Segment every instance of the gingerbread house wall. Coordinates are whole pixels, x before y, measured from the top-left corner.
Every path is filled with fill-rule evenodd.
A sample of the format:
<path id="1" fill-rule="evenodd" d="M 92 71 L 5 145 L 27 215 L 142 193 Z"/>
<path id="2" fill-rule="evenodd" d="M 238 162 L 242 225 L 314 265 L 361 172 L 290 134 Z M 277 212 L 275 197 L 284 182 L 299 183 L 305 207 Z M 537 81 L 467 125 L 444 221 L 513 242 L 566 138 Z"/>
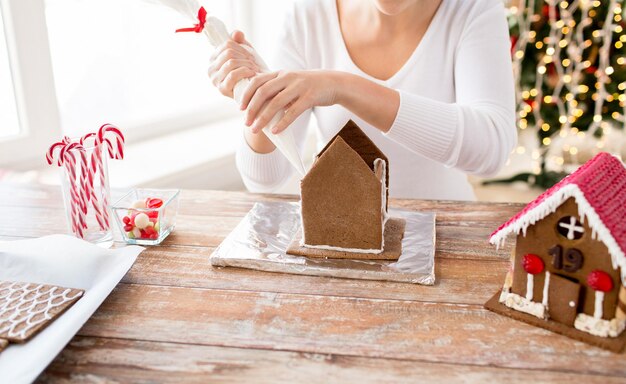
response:
<path id="1" fill-rule="evenodd" d="M 317 155 L 318 158 L 326 151 L 335 140 L 336 138 L 341 137 L 350 147 L 356 151 L 373 172 L 374 171 L 376 159 L 382 159 L 387 165 L 387 169 L 389 169 L 389 161 L 386 156 L 367 135 L 354 121 L 349 120 L 344 126 L 326 145 Z M 386 178 L 385 183 L 389 187 L 389 172 L 387 172 L 385 178 Z M 385 191 L 387 195 L 388 197 L 388 191 Z"/>
<path id="2" fill-rule="evenodd" d="M 536 254 L 543 260 L 545 267 L 544 272 L 534 276 L 533 301 L 542 302 L 546 272 L 550 272 L 551 276 L 559 276 L 581 285 L 580 301 L 577 310 L 592 316 L 594 315 L 595 291 L 587 285 L 587 276 L 591 271 L 599 269 L 609 274 L 613 280 L 614 286 L 612 290 L 605 294 L 603 306 L 603 319 L 614 319 L 618 300 L 618 293 L 621 287 L 619 270 L 613 269 L 610 256 L 607 247 L 601 242 L 592 238 L 592 231 L 587 224 L 583 223 L 584 233 L 580 239 L 570 240 L 558 233 L 557 224 L 560 219 L 566 216 L 574 216 L 580 221 L 577 204 L 574 199 L 570 198 L 553 213 L 528 228 L 526 236 L 520 233 L 517 238 L 513 268 L 513 277 L 512 292 L 522 296 L 526 296 L 527 286 L 527 274 L 522 265 L 524 254 Z M 583 263 L 581 268 L 574 272 L 568 272 L 563 269 L 556 269 L 554 265 L 554 259 L 549 250 L 557 245 L 561 245 L 564 254 L 568 249 L 575 248 L 583 254 Z M 549 312 L 563 310 L 563 306 L 553 305 Z M 567 306 L 567 302 L 561 304 Z"/>
<path id="3" fill-rule="evenodd" d="M 353 149 L 340 137 L 336 137 L 328 147 L 316 161 L 309 172 L 301 182 L 302 223 L 305 244 L 369 250 L 381 249 L 383 240 L 383 219 L 381 208 L 383 203 L 382 192 L 382 183 L 358 153 Z"/>

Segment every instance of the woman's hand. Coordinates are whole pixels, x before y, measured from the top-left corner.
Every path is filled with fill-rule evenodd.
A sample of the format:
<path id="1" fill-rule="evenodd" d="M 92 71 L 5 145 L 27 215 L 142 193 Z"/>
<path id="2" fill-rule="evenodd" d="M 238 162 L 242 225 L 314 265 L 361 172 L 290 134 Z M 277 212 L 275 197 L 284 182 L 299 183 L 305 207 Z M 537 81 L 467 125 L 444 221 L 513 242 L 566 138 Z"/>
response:
<path id="1" fill-rule="evenodd" d="M 285 109 L 285 113 L 281 120 L 272 128 L 272 133 L 279 133 L 289 126 L 292 122 L 306 110 L 315 106 L 328 106 L 336 103 L 339 72 L 329 71 L 309 70 L 311 71 L 285 71 L 259 74 L 253 77 L 242 98 L 240 107 L 247 110 L 246 117 L 246 125 L 251 126 L 252 133 L 259 133 L 281 109 Z"/>
<path id="2" fill-rule="evenodd" d="M 231 39 L 217 48 L 211 57 L 211 62 L 208 72 L 213 84 L 217 87 L 222 94 L 228 97 L 233 97 L 233 91 L 234 87 L 241 79 L 250 78 L 261 72 L 260 66 L 256 63 L 254 54 L 243 46 L 252 47 L 245 39 L 244 34 L 240 31 L 234 31 Z"/>

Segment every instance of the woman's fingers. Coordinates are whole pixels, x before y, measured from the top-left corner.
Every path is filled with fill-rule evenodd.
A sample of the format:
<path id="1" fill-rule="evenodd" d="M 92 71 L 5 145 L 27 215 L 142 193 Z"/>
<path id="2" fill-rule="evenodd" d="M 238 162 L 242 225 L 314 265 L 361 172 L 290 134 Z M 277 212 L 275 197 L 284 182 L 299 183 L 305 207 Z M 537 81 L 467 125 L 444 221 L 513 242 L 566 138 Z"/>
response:
<path id="1" fill-rule="evenodd" d="M 215 61 L 218 57 L 227 52 L 234 55 L 243 55 L 244 57 L 248 57 L 252 58 L 254 56 L 245 47 L 229 38 L 229 40 L 217 47 L 213 52 L 210 58 L 211 61 Z"/>
<path id="2" fill-rule="evenodd" d="M 281 132 L 291 125 L 303 112 L 310 108 L 310 105 L 306 102 L 304 98 L 299 98 L 291 103 L 287 108 L 283 116 L 279 121 L 272 129 L 272 133 L 277 134 Z"/>
<path id="3" fill-rule="evenodd" d="M 222 82 L 230 72 L 242 67 L 248 68 L 257 73 L 259 69 L 253 61 L 246 59 L 229 59 L 223 64 L 219 70 L 213 73 L 211 77 L 213 81 L 217 80 L 218 84 Z"/>
<path id="4" fill-rule="evenodd" d="M 246 123 L 249 127 L 258 117 L 258 115 L 265 103 L 267 103 L 287 86 L 283 78 L 277 77 L 271 80 L 270 80 L 258 88 L 252 97 L 247 107 L 246 119 Z"/>
<path id="5" fill-rule="evenodd" d="M 252 63 L 256 67 L 258 68 L 258 66 L 254 60 L 254 56 L 249 53 L 248 51 L 240 49 L 235 49 L 227 48 L 220 53 L 216 58 L 212 60 L 209 66 L 209 75 L 221 69 L 224 64 L 231 60 L 246 60 Z"/>
<path id="6" fill-rule="evenodd" d="M 293 87 L 289 88 L 286 88 L 279 92 L 270 100 L 266 102 L 251 128 L 253 133 L 256 133 L 265 127 L 279 111 L 280 111 L 288 107 L 297 96 L 297 91 Z"/>
<path id="7" fill-rule="evenodd" d="M 213 72 L 210 76 L 212 82 L 219 90 L 222 94 L 229 97 L 233 97 L 233 90 L 236 83 L 243 78 L 253 77 L 258 71 L 254 64 L 247 60 L 239 59 L 231 59 L 225 63 L 219 71 Z"/>
<path id="8" fill-rule="evenodd" d="M 233 87 L 236 82 L 231 86 L 223 84 L 227 76 L 232 72 L 242 67 L 248 68 L 255 73 L 260 72 L 260 68 L 255 61 L 254 55 L 241 45 L 234 41 L 229 40 L 217 49 L 212 56 L 212 60 L 209 66 L 208 73 L 214 85 L 219 88 L 221 93 L 232 98 Z M 241 80 L 241 75 L 245 72 L 244 77 L 249 77 L 249 71 L 238 71 L 238 75 L 231 76 L 231 80 L 234 76 Z"/>
<path id="9" fill-rule="evenodd" d="M 218 88 L 222 94 L 227 94 L 227 96 L 232 97 L 233 95 L 235 85 L 241 80 L 246 78 L 250 78 L 255 76 L 257 72 L 247 67 L 242 66 L 231 71 L 227 74 L 223 81 L 219 84 Z"/>
<path id="10" fill-rule="evenodd" d="M 263 73 L 259 74 L 252 78 L 247 88 L 245 89 L 240 102 L 240 109 L 244 110 L 248 108 L 250 101 L 255 94 L 258 89 L 269 81 L 274 79 L 277 77 L 277 73 L 273 72 L 271 73 Z M 246 124 L 249 125 L 252 121 L 251 119 L 249 123 L 246 117 Z"/>
<path id="11" fill-rule="evenodd" d="M 252 46 L 251 45 L 245 38 L 245 36 L 243 32 L 239 30 L 234 30 L 232 33 L 231 37 L 233 41 L 240 44 L 244 44 L 248 46 Z"/>

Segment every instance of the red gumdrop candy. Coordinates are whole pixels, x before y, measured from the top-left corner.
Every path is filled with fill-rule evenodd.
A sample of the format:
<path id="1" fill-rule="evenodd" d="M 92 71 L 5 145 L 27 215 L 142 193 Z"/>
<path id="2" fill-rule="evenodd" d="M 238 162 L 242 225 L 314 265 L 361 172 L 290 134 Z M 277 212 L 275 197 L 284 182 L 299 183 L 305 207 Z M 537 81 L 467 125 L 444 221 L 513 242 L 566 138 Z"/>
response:
<path id="1" fill-rule="evenodd" d="M 150 239 L 154 240 L 158 239 L 158 234 L 159 233 L 155 232 L 150 235 Z"/>
<path id="2" fill-rule="evenodd" d="M 544 263 L 542 259 L 538 256 L 534 254 L 526 254 L 523 258 L 522 264 L 524 269 L 526 272 L 534 275 L 543 272 L 544 268 Z"/>
<path id="3" fill-rule="evenodd" d="M 600 270 L 594 270 L 588 274 L 587 278 L 587 282 L 590 287 L 597 291 L 606 292 L 610 292 L 613 288 L 613 282 L 611 276 L 605 272 Z"/>
<path id="4" fill-rule="evenodd" d="M 124 216 L 122 220 L 124 224 L 129 224 L 131 220 L 130 217 L 126 216 Z"/>
<path id="5" fill-rule="evenodd" d="M 146 201 L 146 207 L 152 209 L 158 208 L 162 206 L 163 204 L 163 200 L 158 198 L 147 198 Z"/>
<path id="6" fill-rule="evenodd" d="M 155 219 L 159 217 L 158 216 L 159 212 L 155 210 L 156 211 L 148 211 L 147 214 L 148 217 L 151 218 Z"/>
<path id="7" fill-rule="evenodd" d="M 152 235 L 152 234 L 156 233 L 156 231 L 153 227 L 149 226 L 145 228 L 144 231 L 148 236 Z"/>
<path id="8" fill-rule="evenodd" d="M 148 236 L 148 235 L 145 230 L 140 230 L 140 238 L 144 239 L 149 237 Z"/>
<path id="9" fill-rule="evenodd" d="M 133 230 L 133 226 L 129 224 L 126 224 L 124 227 L 124 231 L 129 232 Z"/>

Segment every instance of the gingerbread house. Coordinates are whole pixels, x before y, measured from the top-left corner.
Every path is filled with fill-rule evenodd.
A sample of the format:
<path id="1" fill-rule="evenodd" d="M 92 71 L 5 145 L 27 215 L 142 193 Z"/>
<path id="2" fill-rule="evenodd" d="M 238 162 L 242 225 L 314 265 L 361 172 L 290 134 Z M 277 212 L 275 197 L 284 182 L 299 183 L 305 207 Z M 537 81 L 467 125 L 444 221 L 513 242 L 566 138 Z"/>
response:
<path id="1" fill-rule="evenodd" d="M 401 240 L 404 229 L 404 221 L 399 219 L 388 220 L 387 206 L 388 194 L 388 159 L 360 128 L 353 121 L 349 121 L 329 142 L 318 154 L 314 163 L 310 170 L 301 181 L 301 206 L 302 226 L 301 237 L 288 249 L 288 253 L 316 257 L 348 258 L 397 259 L 400 253 Z"/>
<path id="2" fill-rule="evenodd" d="M 493 233 L 490 239 L 491 244 L 502 246 L 507 236 L 513 233 L 516 237 L 516 245 L 512 252 L 511 263 L 502 291 L 487 304 L 488 308 L 584 341 L 615 350 L 623 348 L 623 336 L 618 343 L 601 339 L 619 338 L 626 326 L 626 224 L 626 170 L 620 160 L 607 153 L 601 153 L 537 198 Z"/>

